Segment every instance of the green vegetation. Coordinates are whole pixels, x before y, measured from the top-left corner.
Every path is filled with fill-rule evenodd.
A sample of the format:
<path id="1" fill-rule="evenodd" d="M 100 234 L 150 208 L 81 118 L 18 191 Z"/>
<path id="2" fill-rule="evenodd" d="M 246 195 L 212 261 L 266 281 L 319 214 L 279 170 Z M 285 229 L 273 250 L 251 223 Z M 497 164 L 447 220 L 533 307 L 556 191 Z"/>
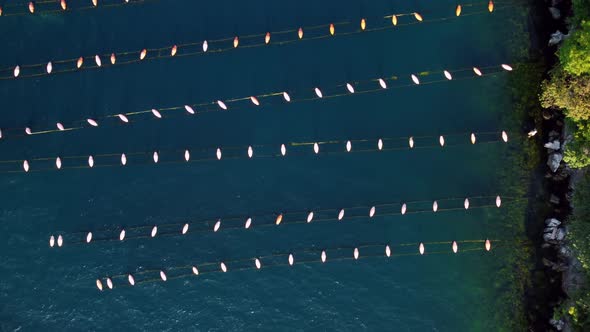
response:
<path id="1" fill-rule="evenodd" d="M 590 165 L 590 40 L 590 0 L 573 0 L 574 16 L 570 21 L 574 28 L 569 37 L 558 50 L 559 63 L 551 72 L 551 78 L 543 83 L 540 99 L 544 107 L 556 107 L 564 110 L 573 133 L 573 140 L 567 147 L 564 159 L 571 168 L 582 168 Z"/>
<path id="2" fill-rule="evenodd" d="M 559 62 L 551 72 L 551 79 L 543 83 L 540 99 L 543 107 L 558 107 L 565 111 L 567 123 L 573 134 L 573 140 L 567 145 L 564 159 L 571 168 L 583 168 L 590 165 L 590 0 L 572 0 L 574 15 L 569 21 L 573 28 L 569 38 L 563 43 L 558 52 Z M 590 281 L 590 173 L 585 172 L 581 181 L 577 184 L 573 200 L 574 204 L 573 214 L 569 219 L 568 228 L 569 232 L 568 238 L 575 255 L 581 263 L 586 279 Z M 590 286 L 586 283 L 574 294 L 569 294 L 570 299 L 561 306 L 554 314 L 555 318 L 569 317 L 574 329 L 582 331 L 590 331 Z"/>

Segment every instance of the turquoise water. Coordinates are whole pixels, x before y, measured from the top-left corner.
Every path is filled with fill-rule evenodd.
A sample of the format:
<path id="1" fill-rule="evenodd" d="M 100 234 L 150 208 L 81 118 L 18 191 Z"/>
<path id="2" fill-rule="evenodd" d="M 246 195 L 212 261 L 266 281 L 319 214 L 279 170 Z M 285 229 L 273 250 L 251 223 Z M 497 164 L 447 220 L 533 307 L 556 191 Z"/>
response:
<path id="1" fill-rule="evenodd" d="M 191 117 L 180 113 L 158 121 L 146 113 L 125 127 L 112 119 L 95 128 L 26 137 L 4 128 L 51 129 L 57 121 L 69 123 L 90 117 L 241 97 L 288 89 L 297 98 L 313 98 L 312 87 L 321 86 L 326 96 L 344 92 L 342 84 L 395 75 L 407 84 L 411 73 L 515 62 L 505 39 L 513 33 L 513 9 L 338 37 L 338 33 L 356 31 L 361 17 L 366 17 L 369 28 L 388 14 L 418 11 L 426 18 L 453 17 L 456 1 L 234 1 L 196 2 L 184 0 L 160 0 L 132 6 L 46 15 L 1 18 L 2 68 L 95 54 L 198 41 L 348 21 L 351 25 L 336 26 L 336 37 L 286 44 L 138 63 L 35 78 L 0 81 L 0 124 L 7 137 L 0 145 L 1 160 L 141 151 L 146 153 L 131 157 L 128 167 L 101 167 L 25 173 L 6 173 L 21 168 L 20 163 L 2 165 L 0 252 L 0 321 L 4 330 L 253 330 L 345 330 L 450 331 L 495 330 L 499 304 L 493 300 L 507 287 L 498 272 L 510 248 L 452 254 L 447 246 L 434 246 L 448 254 L 416 256 L 305 264 L 230 272 L 124 287 L 99 293 L 94 283 L 97 277 L 204 262 L 216 262 L 314 248 L 354 247 L 361 244 L 403 244 L 458 240 L 511 239 L 497 223 L 504 210 L 493 208 L 388 216 L 343 221 L 266 227 L 194 234 L 190 236 L 103 243 L 50 249 L 46 240 L 52 234 L 187 221 L 273 213 L 371 205 L 376 202 L 429 201 L 440 198 L 506 195 L 495 177 L 505 169 L 506 143 L 468 144 L 469 132 L 501 132 L 503 110 L 496 106 L 508 104 L 507 73 L 380 92 L 286 104 L 278 97 L 262 100 L 262 107 L 254 108 L 246 101 L 226 112 L 210 112 Z M 407 136 L 431 136 L 418 142 L 433 148 L 314 156 L 310 149 L 281 158 L 242 158 L 186 164 L 165 162 L 181 160 L 184 147 L 205 148 L 220 146 L 264 145 L 266 153 L 283 143 Z M 435 147 L 438 134 L 461 133 L 463 138 L 448 138 L 455 146 Z M 117 163 L 118 156 L 96 159 L 97 166 Z M 149 164 L 153 150 L 162 150 L 159 165 Z M 50 169 L 54 159 L 30 165 Z M 486 1 L 478 3 L 478 11 L 486 11 Z M 67 162 L 85 166 L 85 159 Z M 464 14 L 477 10 L 464 6 Z"/>

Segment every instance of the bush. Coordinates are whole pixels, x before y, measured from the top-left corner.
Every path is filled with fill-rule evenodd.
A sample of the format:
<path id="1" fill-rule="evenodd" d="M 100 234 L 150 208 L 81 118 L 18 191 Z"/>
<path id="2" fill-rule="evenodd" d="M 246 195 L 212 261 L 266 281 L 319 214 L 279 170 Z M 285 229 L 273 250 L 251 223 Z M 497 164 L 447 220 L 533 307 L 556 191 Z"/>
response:
<path id="1" fill-rule="evenodd" d="M 552 75 L 551 80 L 542 82 L 542 93 L 540 98 L 542 106 L 546 108 L 555 107 L 565 109 L 567 116 L 575 120 L 585 120 L 590 119 L 590 74 L 586 74 L 579 76 L 570 75 L 559 67 L 552 71 Z M 588 64 L 590 67 L 590 58 Z"/>
<path id="2" fill-rule="evenodd" d="M 559 50 L 559 59 L 565 71 L 573 75 L 581 75 L 590 73 L 590 21 L 582 21 L 579 28 L 573 32 L 569 38 L 562 45 Z"/>

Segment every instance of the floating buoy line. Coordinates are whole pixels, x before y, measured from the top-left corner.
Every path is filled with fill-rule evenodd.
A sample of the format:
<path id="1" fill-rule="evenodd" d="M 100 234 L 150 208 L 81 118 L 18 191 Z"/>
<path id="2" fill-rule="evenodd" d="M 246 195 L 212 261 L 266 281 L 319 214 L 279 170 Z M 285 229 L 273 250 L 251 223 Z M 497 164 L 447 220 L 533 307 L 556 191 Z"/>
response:
<path id="1" fill-rule="evenodd" d="M 58 13 L 66 13 L 76 11 L 125 6 L 136 4 L 142 4 L 148 2 L 153 2 L 157 0 L 39 0 L 37 1 L 27 1 L 24 3 L 0 5 L 0 20 L 3 17 L 18 16 L 29 15 L 29 16 L 53 14 Z"/>
<path id="2" fill-rule="evenodd" d="M 173 115 L 181 115 L 191 117 L 195 115 L 213 112 L 222 112 L 239 109 L 241 107 L 257 108 L 272 105 L 277 102 L 284 103 L 302 102 L 381 92 L 410 87 L 445 82 L 479 78 L 481 76 L 489 76 L 502 72 L 510 72 L 514 70 L 512 66 L 507 64 L 480 67 L 470 67 L 451 70 L 422 71 L 401 76 L 385 76 L 366 80 L 349 82 L 330 88 L 313 87 L 305 91 L 290 91 L 284 90 L 253 95 L 198 103 L 194 103 L 165 107 L 157 107 L 133 112 L 108 114 L 100 117 L 92 117 L 72 122 L 58 122 L 50 128 L 38 129 L 30 127 L 20 128 L 0 128 L 0 139 L 5 139 L 72 131 L 88 128 L 98 128 L 108 125 L 123 125 L 149 120 L 163 120 L 169 118 Z M 439 78 L 434 80 L 425 80 L 432 75 Z M 456 76 L 451 78 L 444 77 L 451 72 Z"/>
<path id="3" fill-rule="evenodd" d="M 109 227 L 108 229 L 95 229 L 91 231 L 69 232 L 57 232 L 49 236 L 49 248 L 60 248 L 64 246 L 88 245 L 107 242 L 120 242 L 142 239 L 156 239 L 170 237 L 181 237 L 211 233 L 224 232 L 230 230 L 248 230 L 252 228 L 271 227 L 284 227 L 284 225 L 307 224 L 320 222 L 369 221 L 377 217 L 430 213 L 436 213 L 474 209 L 499 208 L 503 205 L 519 201 L 524 198 L 495 195 L 497 196 L 476 196 L 465 198 L 446 198 L 434 200 L 383 202 L 368 205 L 359 205 L 348 207 L 313 209 L 294 211 L 285 210 L 281 212 L 211 218 L 195 221 L 171 222 L 145 225 Z M 462 202 L 472 202 L 468 207 L 463 206 Z"/>
<path id="4" fill-rule="evenodd" d="M 382 21 L 372 28 L 367 28 L 367 21 L 364 17 L 359 20 L 360 23 L 346 21 L 334 23 L 321 24 L 309 27 L 301 27 L 273 32 L 266 31 L 260 34 L 253 34 L 227 37 L 219 39 L 204 39 L 199 41 L 184 43 L 171 43 L 167 46 L 156 48 L 146 48 L 130 51 L 113 51 L 106 53 L 82 56 L 73 59 L 51 60 L 42 63 L 32 64 L 19 64 L 6 68 L 0 69 L 0 79 L 31 78 L 105 67 L 116 66 L 150 60 L 225 52 L 239 49 L 259 47 L 271 45 L 284 45 L 302 41 L 306 41 L 350 35 L 392 29 L 408 25 L 440 22 L 458 18 L 457 15 L 426 20 L 416 12 L 389 15 L 382 17 Z M 487 9 L 460 15 L 467 16 L 483 14 L 491 11 Z M 336 32 L 336 30 L 347 26 L 355 26 L 354 30 L 342 32 Z M 484 7 L 483 3 L 464 4 L 462 8 L 478 6 Z M 505 9 L 516 5 L 508 3 L 495 10 Z M 405 23 L 398 23 L 398 20 L 407 17 L 412 20 Z"/>
<path id="5" fill-rule="evenodd" d="M 120 273 L 101 277 L 95 280 L 94 284 L 100 291 L 123 287 L 127 287 L 156 282 L 164 282 L 176 279 L 195 277 L 216 273 L 223 273 L 250 270 L 260 270 L 275 267 L 290 267 L 303 264 L 324 264 L 333 262 L 354 261 L 379 258 L 390 259 L 411 256 L 446 254 L 463 254 L 473 252 L 491 252 L 493 243 L 495 247 L 499 245 L 499 240 L 479 240 L 447 241 L 394 244 L 385 243 L 373 244 L 361 244 L 353 246 L 317 249 L 306 249 L 283 252 L 278 252 L 260 256 L 211 262 L 196 262 L 180 266 L 171 266 L 153 269 L 144 269 L 136 268 L 134 272 Z"/>
<path id="6" fill-rule="evenodd" d="M 69 156 L 61 155 L 31 158 L 23 160 L 0 160 L 0 173 L 9 173 L 41 171 L 61 171 L 69 169 L 89 169 L 101 167 L 126 167 L 130 165 L 161 164 L 180 164 L 226 160 L 262 158 L 283 158 L 293 156 L 326 155 L 349 153 L 385 152 L 439 147 L 446 148 L 468 144 L 475 145 L 474 136 L 478 137 L 477 145 L 497 143 L 499 142 L 508 143 L 509 139 L 506 131 L 499 132 L 485 132 L 441 135 L 437 136 L 386 137 L 369 139 L 333 140 L 309 142 L 293 142 L 285 144 L 274 144 L 224 147 L 220 146 L 203 149 L 158 150 L 135 152 L 106 153 Z M 172 158 L 168 160 L 162 160 L 163 156 Z M 452 143 L 448 143 L 450 139 L 454 139 Z M 424 143 L 427 139 L 431 143 Z M 434 145 L 432 141 L 439 142 Z"/>

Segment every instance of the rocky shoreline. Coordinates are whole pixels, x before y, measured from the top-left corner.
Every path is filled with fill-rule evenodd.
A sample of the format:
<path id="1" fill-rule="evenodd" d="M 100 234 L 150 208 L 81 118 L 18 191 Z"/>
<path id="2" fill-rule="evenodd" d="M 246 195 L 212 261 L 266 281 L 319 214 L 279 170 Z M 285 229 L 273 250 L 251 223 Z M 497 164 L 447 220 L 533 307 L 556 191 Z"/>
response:
<path id="1" fill-rule="evenodd" d="M 540 305 L 547 306 L 541 315 L 537 312 L 533 314 L 529 311 L 529 317 L 534 317 L 531 321 L 531 330 L 536 331 L 539 327 L 549 323 L 552 328 L 558 331 L 572 331 L 572 325 L 566 315 L 555 320 L 553 312 L 569 302 L 570 295 L 577 291 L 586 282 L 581 264 L 576 258 L 568 242 L 568 230 L 567 219 L 573 209 L 573 197 L 576 181 L 580 176 L 580 171 L 570 169 L 563 160 L 564 152 L 572 138 L 565 123 L 563 111 L 556 109 L 548 109 L 543 112 L 542 137 L 546 151 L 546 170 L 544 175 L 543 186 L 545 190 L 544 206 L 542 215 L 535 216 L 533 222 L 537 224 L 536 229 L 542 228 L 542 234 L 532 234 L 532 240 L 536 247 L 537 255 L 542 264 L 542 272 L 545 276 L 544 280 L 547 284 L 542 286 L 540 291 L 549 292 L 552 296 L 543 297 L 548 301 Z M 570 29 L 565 20 L 572 10 L 570 1 L 552 0 L 549 4 L 545 3 L 539 4 L 538 10 L 545 8 L 547 14 L 546 27 L 550 31 L 545 51 L 546 63 L 550 66 L 556 62 L 555 52 L 560 43 L 569 36 Z M 533 288 L 540 285 L 535 285 L 533 280 Z M 541 220 L 545 221 L 540 227 Z"/>

